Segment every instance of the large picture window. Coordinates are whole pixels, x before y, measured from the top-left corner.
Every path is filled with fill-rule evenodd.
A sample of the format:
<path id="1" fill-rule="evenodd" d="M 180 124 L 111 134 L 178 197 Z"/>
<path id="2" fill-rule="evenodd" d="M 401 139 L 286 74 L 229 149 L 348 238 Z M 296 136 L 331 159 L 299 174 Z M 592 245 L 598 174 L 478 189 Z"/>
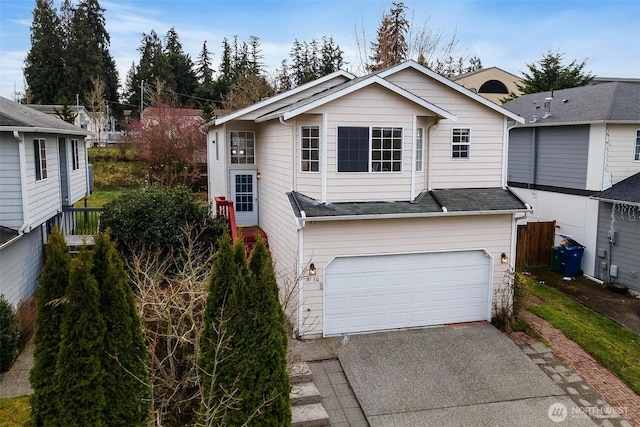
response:
<path id="1" fill-rule="evenodd" d="M 248 131 L 230 131 L 230 137 L 231 143 L 230 160 L 231 164 L 255 164 L 255 143 L 254 132 Z"/>
<path id="2" fill-rule="evenodd" d="M 636 132 L 635 151 L 634 161 L 640 161 L 640 130 L 639 128 Z"/>
<path id="3" fill-rule="evenodd" d="M 319 155 L 320 153 L 319 126 L 302 126 L 301 131 L 301 170 L 309 172 L 319 172 Z"/>
<path id="4" fill-rule="evenodd" d="M 34 139 L 35 169 L 36 181 L 43 180 L 47 178 L 47 172 L 46 149 L 46 143 L 45 139 Z"/>
<path id="5" fill-rule="evenodd" d="M 338 172 L 400 172 L 402 168 L 402 128 L 396 127 L 338 127 Z"/>
<path id="6" fill-rule="evenodd" d="M 470 129 L 466 128 L 454 128 L 452 135 L 452 159 L 468 159 L 470 156 Z"/>
<path id="7" fill-rule="evenodd" d="M 78 141 L 77 139 L 73 139 L 72 141 L 71 139 L 72 162 L 72 170 L 77 170 L 80 168 L 79 159 L 79 146 Z"/>

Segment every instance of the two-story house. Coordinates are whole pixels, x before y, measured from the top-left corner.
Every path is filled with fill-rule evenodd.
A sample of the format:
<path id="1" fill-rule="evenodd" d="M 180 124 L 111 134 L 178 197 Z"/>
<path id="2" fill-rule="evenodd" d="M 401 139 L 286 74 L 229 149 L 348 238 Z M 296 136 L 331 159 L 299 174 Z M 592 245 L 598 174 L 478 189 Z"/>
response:
<path id="1" fill-rule="evenodd" d="M 528 212 L 528 207 L 506 187 L 507 123 L 522 118 L 412 61 L 361 78 L 339 71 L 208 123 L 209 197 L 224 196 L 234 202 L 237 221 L 240 226 L 258 226 L 268 235 L 268 242 L 284 292 L 292 291 L 297 299 L 294 326 L 301 337 L 337 335 L 491 319 L 494 295 L 507 281 L 506 273 L 513 265 L 516 221 Z"/>
<path id="2" fill-rule="evenodd" d="M 505 104 L 505 108 L 524 118 L 526 123 L 516 123 L 509 133 L 508 185 L 535 210 L 528 220 L 556 221 L 558 236 L 567 235 L 585 246 L 581 267 L 586 274 L 601 277 L 601 258 L 596 253 L 599 210 L 598 200 L 589 197 L 635 174 L 640 171 L 640 83 L 614 81 L 574 88 L 524 95 Z"/>
<path id="3" fill-rule="evenodd" d="M 85 138 L 89 132 L 50 115 L 45 114 L 28 107 L 0 97 L 0 293 L 4 294 L 8 301 L 15 305 L 31 296 L 36 289 L 42 264 L 47 222 L 61 212 L 64 206 L 69 206 L 89 195 L 87 156 Z"/>

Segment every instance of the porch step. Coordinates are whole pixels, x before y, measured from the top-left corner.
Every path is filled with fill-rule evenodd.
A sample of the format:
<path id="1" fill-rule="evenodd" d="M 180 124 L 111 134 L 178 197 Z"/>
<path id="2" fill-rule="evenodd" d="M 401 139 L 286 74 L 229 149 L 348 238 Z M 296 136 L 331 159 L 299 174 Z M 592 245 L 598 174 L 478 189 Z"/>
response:
<path id="1" fill-rule="evenodd" d="M 260 237 L 264 242 L 266 247 L 268 248 L 268 241 L 266 233 L 258 227 L 239 227 L 238 232 L 239 236 L 243 238 L 244 245 L 247 251 L 248 256 Z"/>
<path id="2" fill-rule="evenodd" d="M 328 413 L 327 412 L 321 403 L 312 403 L 314 404 L 309 404 L 292 407 L 292 427 L 322 427 L 330 425 Z"/>
<path id="3" fill-rule="evenodd" d="M 309 367 L 306 362 L 294 362 L 289 369 L 289 373 L 290 379 L 292 385 L 310 382 L 312 381 L 312 373 Z"/>
<path id="4" fill-rule="evenodd" d="M 318 389 L 313 382 L 306 382 L 304 383 L 294 384 L 291 389 L 290 396 L 291 406 L 297 406 L 317 403 L 321 403 L 322 397 Z"/>

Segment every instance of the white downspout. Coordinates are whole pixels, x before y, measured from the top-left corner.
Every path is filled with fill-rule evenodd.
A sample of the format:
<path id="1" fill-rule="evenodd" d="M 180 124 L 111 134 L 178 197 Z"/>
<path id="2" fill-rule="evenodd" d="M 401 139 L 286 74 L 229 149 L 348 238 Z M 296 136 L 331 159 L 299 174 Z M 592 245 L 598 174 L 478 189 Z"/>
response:
<path id="1" fill-rule="evenodd" d="M 416 186 L 416 167 L 415 167 L 417 159 L 416 158 L 417 153 L 416 149 L 417 139 L 417 116 L 413 114 L 412 121 L 412 128 L 413 132 L 412 139 L 411 169 L 411 175 L 410 196 L 409 200 L 413 200 L 414 198 Z"/>
<path id="2" fill-rule="evenodd" d="M 18 142 L 19 154 L 22 199 L 23 219 L 23 223 L 18 231 L 18 235 L 22 235 L 28 227 L 30 222 L 28 198 L 27 178 L 26 161 L 26 149 L 23 136 L 14 130 L 13 135 Z"/>
<path id="3" fill-rule="evenodd" d="M 327 191 L 328 169 L 327 165 L 328 157 L 328 114 L 323 112 L 322 117 L 322 135 L 321 148 L 322 146 L 321 159 L 321 202 L 326 204 L 327 200 Z"/>
<path id="4" fill-rule="evenodd" d="M 301 335 L 304 327 L 304 282 L 303 278 L 304 268 L 304 228 L 306 215 L 304 211 L 301 211 L 301 217 L 298 221 L 298 266 L 297 270 L 298 286 L 298 310 L 297 317 L 298 323 L 297 331 L 299 337 Z"/>
<path id="5" fill-rule="evenodd" d="M 507 178 L 508 156 L 508 150 L 509 132 L 507 120 L 507 116 L 503 116 L 503 142 L 502 165 L 502 172 L 501 187 L 506 189 L 507 185 Z"/>

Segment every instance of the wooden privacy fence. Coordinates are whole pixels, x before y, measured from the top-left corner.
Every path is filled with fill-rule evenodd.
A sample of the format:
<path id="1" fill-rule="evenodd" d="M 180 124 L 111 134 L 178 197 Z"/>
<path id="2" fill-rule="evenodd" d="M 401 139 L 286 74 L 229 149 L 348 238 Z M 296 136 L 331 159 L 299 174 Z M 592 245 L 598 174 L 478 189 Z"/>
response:
<path id="1" fill-rule="evenodd" d="M 517 227 L 516 267 L 534 266 L 539 267 L 546 266 L 550 266 L 552 261 L 551 258 L 552 248 L 554 244 L 556 224 L 554 220 L 549 222 L 531 222 Z"/>

